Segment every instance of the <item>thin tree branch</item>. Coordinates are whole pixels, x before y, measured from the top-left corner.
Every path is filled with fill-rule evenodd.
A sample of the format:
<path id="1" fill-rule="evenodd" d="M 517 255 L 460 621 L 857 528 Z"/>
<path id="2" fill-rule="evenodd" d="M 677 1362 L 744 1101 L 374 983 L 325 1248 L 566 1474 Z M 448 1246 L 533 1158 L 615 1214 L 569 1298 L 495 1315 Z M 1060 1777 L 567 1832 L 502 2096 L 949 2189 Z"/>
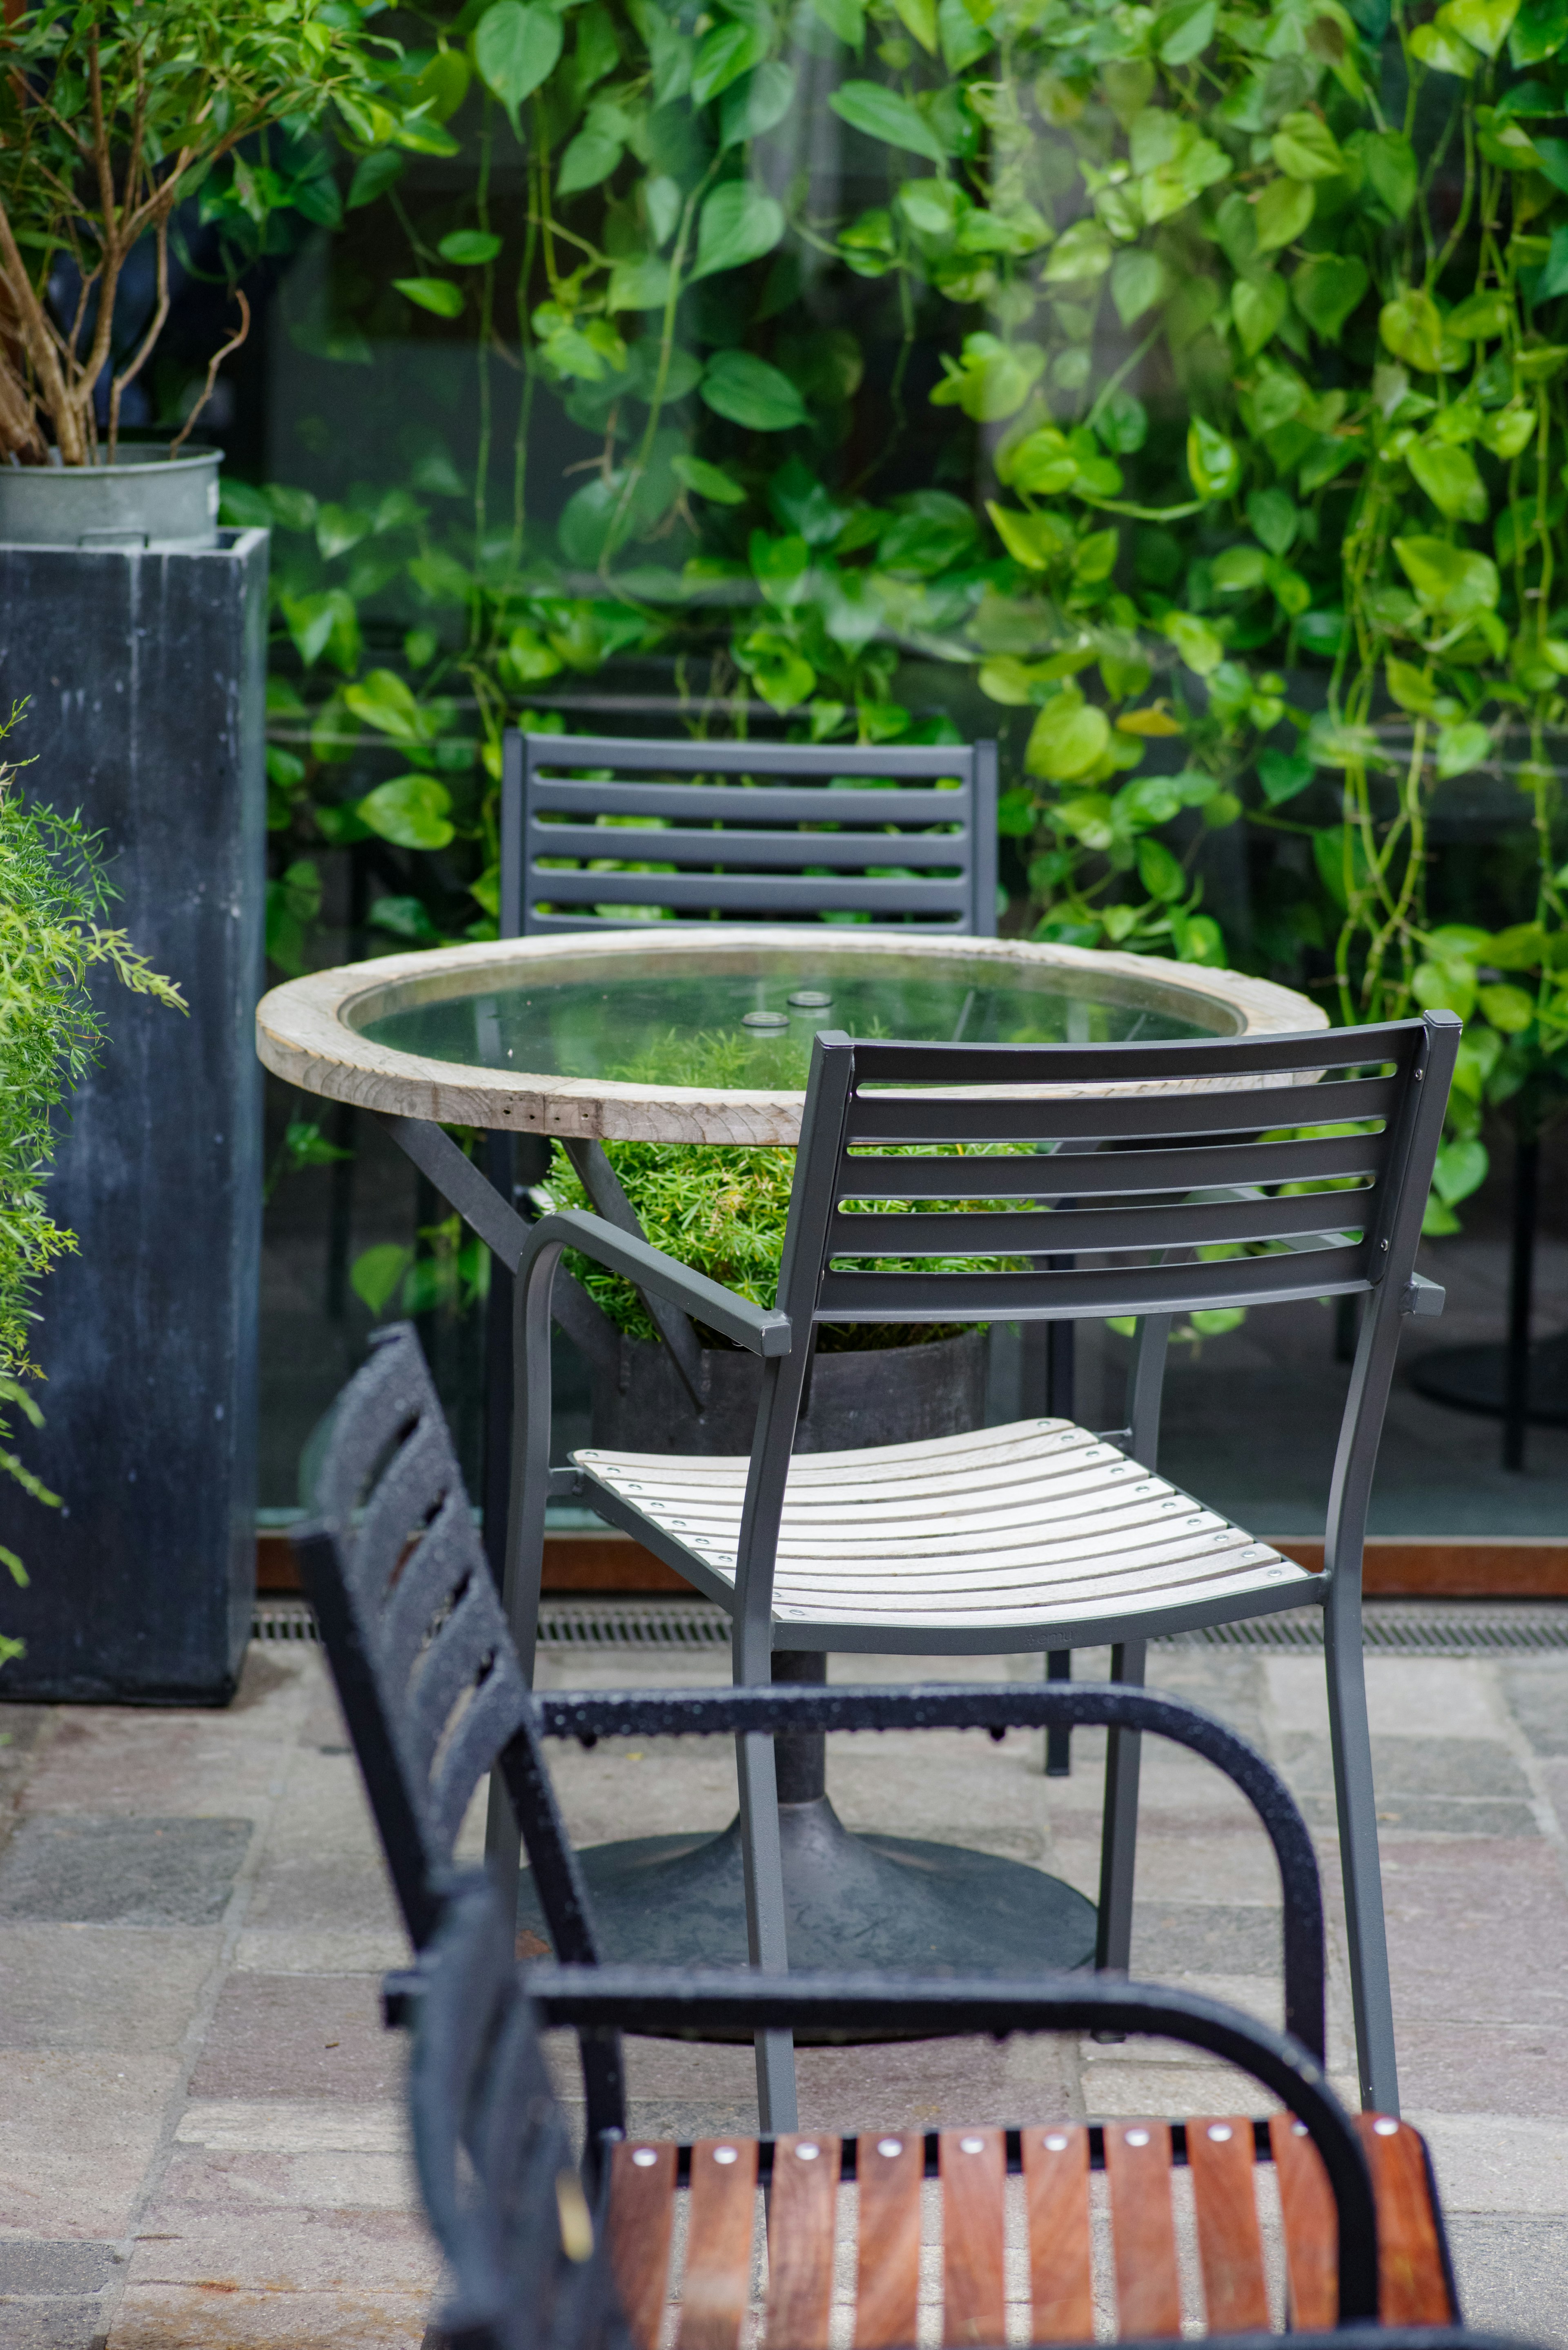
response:
<path id="1" fill-rule="evenodd" d="M 171 459 L 176 455 L 192 429 L 197 419 L 213 391 L 218 368 L 223 359 L 245 341 L 250 328 L 251 316 L 247 298 L 243 290 L 235 288 L 235 298 L 241 309 L 242 320 L 239 329 L 213 356 L 210 361 L 203 390 L 192 410 L 182 431 L 171 444 L 169 454 Z"/>
<path id="2" fill-rule="evenodd" d="M 158 297 L 152 318 L 135 356 L 112 380 L 109 404 L 109 462 L 114 463 L 118 446 L 119 409 L 123 391 L 138 374 L 151 354 L 164 327 L 170 307 L 168 258 L 168 216 L 160 221 L 157 232 L 157 279 Z"/>

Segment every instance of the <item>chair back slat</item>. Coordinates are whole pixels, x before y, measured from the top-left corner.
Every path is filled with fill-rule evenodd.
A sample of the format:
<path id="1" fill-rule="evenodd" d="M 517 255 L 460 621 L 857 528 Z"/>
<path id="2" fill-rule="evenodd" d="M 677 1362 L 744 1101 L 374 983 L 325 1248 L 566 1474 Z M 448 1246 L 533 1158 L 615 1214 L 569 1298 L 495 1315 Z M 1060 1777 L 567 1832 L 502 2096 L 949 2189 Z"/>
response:
<path id="1" fill-rule="evenodd" d="M 665 742 L 512 733 L 504 741 L 502 789 L 500 932 L 503 937 L 613 929 L 647 918 L 797 920 L 853 913 L 882 924 L 992 936 L 996 932 L 996 747 L 994 743 L 878 749 L 808 744 Z"/>
<path id="2" fill-rule="evenodd" d="M 691 2147 L 685 2272 L 675 2350 L 736 2350 L 750 2301 L 758 2162 L 757 2142 L 750 2137 L 701 2140 Z"/>
<path id="3" fill-rule="evenodd" d="M 657 2350 L 667 2304 L 677 2177 L 677 2148 L 669 2141 L 652 2144 L 624 2138 L 611 2148 L 607 2237 L 608 2257 L 635 2350 Z"/>
<path id="4" fill-rule="evenodd" d="M 797 2134 L 780 2137 L 774 2145 L 768 2219 L 768 2291 L 763 2334 L 765 2350 L 828 2350 L 836 2249 L 837 2195 L 841 2168 L 841 2146 L 837 2137 Z"/>
<path id="5" fill-rule="evenodd" d="M 1269 2137 L 1279 2190 L 1291 2322 L 1295 2330 L 1335 2325 L 1338 2313 L 1338 2228 L 1332 2189 L 1324 2162 L 1303 2125 L 1287 2113 L 1277 2113 L 1269 2119 Z"/>
<path id="6" fill-rule="evenodd" d="M 1170 2176 L 1171 2143 L 1169 2126 L 1162 2120 L 1105 2125 L 1104 2135 L 1105 2163 L 1109 2190 L 1118 2338 L 1179 2337 L 1181 2331 L 1180 2294 Z"/>
<path id="7" fill-rule="evenodd" d="M 944 2350 L 984 2350 L 1006 2341 L 1005 2245 L 1006 2140 L 1004 2131 L 994 2127 L 941 2130 L 938 2142 L 942 2210 Z"/>
<path id="8" fill-rule="evenodd" d="M 792 1317 L 823 1322 L 1058 1319 L 1174 1313 L 1375 1289 L 1393 1269 L 1402 1287 L 1413 1263 L 1418 1217 L 1399 1222 L 1399 1263 L 1394 1262 L 1395 1214 L 1412 1185 L 1426 1197 L 1458 1035 L 1450 1014 L 1348 1031 L 1096 1046 L 888 1044 L 824 1032 L 816 1039 L 778 1303 Z"/>
<path id="9" fill-rule="evenodd" d="M 1254 2180 L 1254 2137 L 1251 2120 L 1246 2116 L 1195 2117 L 1185 2126 L 1186 2152 L 1191 2177 L 1206 2314 L 1211 2334 L 1270 2329 L 1271 2314 Z"/>
<path id="10" fill-rule="evenodd" d="M 1025 2128 L 1021 2134 L 1029 2247 L 1033 2344 L 1085 2344 L 1094 2338 L 1093 2266 L 1091 2233 L 1089 2133 L 1085 2126 L 1065 2125 L 1051 2128 Z"/>
<path id="11" fill-rule="evenodd" d="M 861 2135 L 857 2144 L 857 2278 L 854 2350 L 904 2350 L 917 2340 L 924 2145 L 919 2130 L 892 2130 Z"/>

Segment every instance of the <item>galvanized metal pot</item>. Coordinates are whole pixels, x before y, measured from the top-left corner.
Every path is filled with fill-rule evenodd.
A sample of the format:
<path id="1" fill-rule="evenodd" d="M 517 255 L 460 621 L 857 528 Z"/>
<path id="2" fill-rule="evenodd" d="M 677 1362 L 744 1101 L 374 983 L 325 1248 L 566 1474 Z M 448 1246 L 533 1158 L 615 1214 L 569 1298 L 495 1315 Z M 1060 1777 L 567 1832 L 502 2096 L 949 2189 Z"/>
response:
<path id="1" fill-rule="evenodd" d="M 143 442 L 121 445 L 111 466 L 106 459 L 83 467 L 0 465 L 0 545 L 159 551 L 217 547 L 220 451 L 194 449 L 171 459 L 165 448 Z"/>

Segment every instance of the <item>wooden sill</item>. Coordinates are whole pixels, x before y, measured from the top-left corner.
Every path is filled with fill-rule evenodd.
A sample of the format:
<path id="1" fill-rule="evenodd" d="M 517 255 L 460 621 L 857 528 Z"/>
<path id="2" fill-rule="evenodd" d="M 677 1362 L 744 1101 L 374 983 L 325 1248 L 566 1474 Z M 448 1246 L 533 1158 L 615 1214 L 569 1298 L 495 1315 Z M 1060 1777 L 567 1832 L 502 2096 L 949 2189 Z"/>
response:
<path id="1" fill-rule="evenodd" d="M 1363 1589 L 1373 1597 L 1435 1597 L 1477 1600 L 1568 1598 L 1568 1542 L 1550 1537 L 1474 1538 L 1469 1537 L 1419 1538 L 1375 1537 L 1366 1545 Z M 544 1589 L 558 1593 L 692 1595 L 692 1586 L 641 1545 L 622 1534 L 607 1530 L 547 1535 L 545 1547 Z M 296 1594 L 301 1588 L 287 1535 L 269 1531 L 257 1535 L 257 1588 L 264 1595 Z M 1322 1572 L 1324 1543 L 1320 1540 L 1282 1538 L 1277 1547 L 1311 1571 Z"/>

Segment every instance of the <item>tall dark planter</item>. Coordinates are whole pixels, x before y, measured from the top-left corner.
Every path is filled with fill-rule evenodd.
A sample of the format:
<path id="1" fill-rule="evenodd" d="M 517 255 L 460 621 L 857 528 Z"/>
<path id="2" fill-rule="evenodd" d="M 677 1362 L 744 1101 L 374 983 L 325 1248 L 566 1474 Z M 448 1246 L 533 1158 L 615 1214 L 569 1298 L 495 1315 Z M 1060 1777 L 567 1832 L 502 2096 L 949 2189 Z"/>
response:
<path id="1" fill-rule="evenodd" d="M 80 1243 L 47 1281 L 36 1349 L 47 1423 L 18 1448 L 66 1506 L 48 1511 L 0 1482 L 0 1527 L 29 1566 L 30 1588 L 5 1596 L 5 1627 L 26 1641 L 26 1655 L 0 1674 L 2 1697 L 215 1705 L 232 1696 L 248 1630 L 254 1562 L 257 1308 L 261 1207 L 261 1082 L 251 1031 L 262 975 L 265 794 L 263 743 L 267 536 L 223 532 L 216 546 L 166 552 L 0 546 L 0 696 L 32 702 L 16 749 L 32 760 L 22 786 L 101 831 L 118 901 L 111 917 L 185 993 L 189 1016 L 103 985 L 109 1047 L 63 1123 L 49 1205 Z"/>

